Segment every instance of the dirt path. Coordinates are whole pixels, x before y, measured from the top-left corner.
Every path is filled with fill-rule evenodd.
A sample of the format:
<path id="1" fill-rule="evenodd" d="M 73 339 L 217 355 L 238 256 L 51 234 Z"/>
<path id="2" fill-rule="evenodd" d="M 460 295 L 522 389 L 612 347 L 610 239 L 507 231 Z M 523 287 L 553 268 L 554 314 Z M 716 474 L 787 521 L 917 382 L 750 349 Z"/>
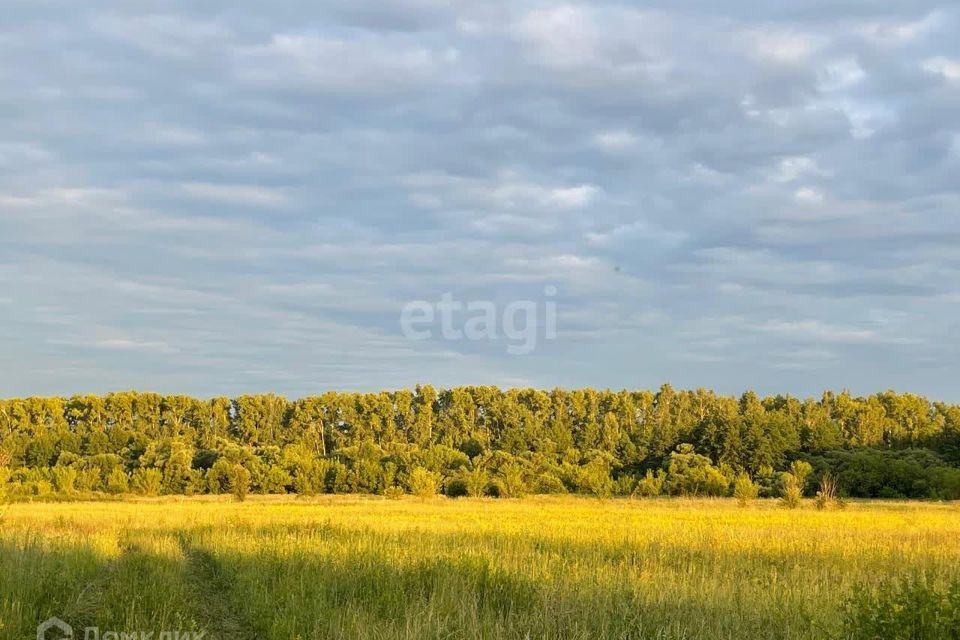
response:
<path id="1" fill-rule="evenodd" d="M 254 631 L 243 624 L 229 596 L 229 588 L 213 557 L 208 553 L 192 545 L 186 536 L 180 536 L 180 543 L 187 565 L 187 579 L 189 587 L 195 598 L 195 606 L 198 618 L 206 631 L 205 640 L 259 640 Z"/>

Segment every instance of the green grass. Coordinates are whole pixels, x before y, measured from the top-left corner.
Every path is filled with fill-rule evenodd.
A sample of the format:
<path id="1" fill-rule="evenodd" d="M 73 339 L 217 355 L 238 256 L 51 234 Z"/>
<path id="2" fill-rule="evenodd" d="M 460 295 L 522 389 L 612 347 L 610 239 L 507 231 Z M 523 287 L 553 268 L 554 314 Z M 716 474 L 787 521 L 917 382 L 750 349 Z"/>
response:
<path id="1" fill-rule="evenodd" d="M 0 523 L 0 640 L 34 637 L 37 623 L 55 614 L 80 630 L 89 626 L 118 631 L 204 631 L 207 638 L 282 640 L 322 638 L 841 638 L 843 601 L 858 587 L 876 585 L 894 577 L 923 573 L 944 580 L 960 577 L 960 508 L 953 504 L 854 503 L 846 511 L 786 510 L 767 500 L 740 509 L 733 500 L 598 500 L 582 498 L 531 498 L 523 500 L 391 500 L 357 497 L 261 498 L 241 504 L 210 497 L 108 502 L 11 504 Z"/>

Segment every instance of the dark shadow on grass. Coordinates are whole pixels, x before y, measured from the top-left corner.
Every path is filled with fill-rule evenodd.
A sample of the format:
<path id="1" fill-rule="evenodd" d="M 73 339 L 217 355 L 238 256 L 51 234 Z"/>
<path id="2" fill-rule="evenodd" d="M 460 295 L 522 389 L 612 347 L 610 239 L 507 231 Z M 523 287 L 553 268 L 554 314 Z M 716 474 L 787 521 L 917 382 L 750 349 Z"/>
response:
<path id="1" fill-rule="evenodd" d="M 825 630 L 788 628 L 758 607 L 722 606 L 691 596 L 647 606 L 637 597 L 636 585 L 608 580 L 578 584 L 558 595 L 559 575 L 549 585 L 498 565 L 499 549 L 527 555 L 534 566 L 548 556 L 555 567 L 567 564 L 625 566 L 654 557 L 671 568 L 712 565 L 736 571 L 738 558 L 717 550 L 691 549 L 678 543 L 631 541 L 591 544 L 530 534 L 401 531 L 387 532 L 322 523 L 264 525 L 227 525 L 231 531 L 258 541 L 253 552 L 213 547 L 205 541 L 225 527 L 171 527 L 133 535 L 169 535 L 179 541 L 185 556 L 180 560 L 128 543 L 119 558 L 102 556 L 81 545 L 71 545 L 55 539 L 24 545 L 0 541 L 0 558 L 19 571 L 35 571 L 22 602 L 24 615 L 10 627 L 10 638 L 30 637 L 37 622 L 55 614 L 78 626 L 99 626 L 105 630 L 123 622 L 124 610 L 132 603 L 138 603 L 148 624 L 140 629 L 158 629 L 172 618 L 193 621 L 212 638 L 269 639 L 347 637 L 350 618 L 360 616 L 387 638 L 418 622 L 418 616 L 436 616 L 436 637 L 461 637 L 467 619 L 490 637 L 622 638 L 715 637 L 717 629 L 735 629 L 756 638 L 825 637 Z M 358 539 L 372 539 L 364 548 L 328 555 L 290 544 L 290 536 L 347 547 Z M 186 595 L 182 611 L 164 610 L 164 592 L 175 589 Z M 789 554 L 760 550 L 752 553 L 775 567 L 789 560 Z M 419 557 L 411 548 L 429 534 L 436 557 Z M 823 554 L 806 562 L 841 564 L 842 557 Z M 127 576 L 125 592 L 118 592 L 110 578 L 122 573 Z M 160 582 L 177 575 L 178 584 Z M 737 588 L 732 573 L 729 588 Z"/>

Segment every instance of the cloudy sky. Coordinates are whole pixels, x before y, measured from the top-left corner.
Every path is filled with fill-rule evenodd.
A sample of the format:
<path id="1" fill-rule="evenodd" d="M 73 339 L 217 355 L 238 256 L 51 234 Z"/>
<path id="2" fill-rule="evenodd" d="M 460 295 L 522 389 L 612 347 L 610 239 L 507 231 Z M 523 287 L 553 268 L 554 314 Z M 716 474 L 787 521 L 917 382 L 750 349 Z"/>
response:
<path id="1" fill-rule="evenodd" d="M 573 4 L 487 0 L 335 0 L 275 3 L 125 1 L 70 3 L 6 0 L 0 36 L 0 396 L 139 389 L 207 395 L 276 390 L 293 397 L 330 389 L 372 390 L 430 383 L 649 388 L 670 380 L 675 386 L 815 394 L 828 387 L 867 393 L 895 387 L 960 402 L 960 7 L 926 0 L 765 2 L 670 1 Z M 544 287 L 557 287 L 558 335 L 526 355 L 509 355 L 506 337 L 480 341 L 405 338 L 400 328 L 400 310 L 410 300 L 488 300 L 500 311 L 517 299 L 544 305 Z"/>

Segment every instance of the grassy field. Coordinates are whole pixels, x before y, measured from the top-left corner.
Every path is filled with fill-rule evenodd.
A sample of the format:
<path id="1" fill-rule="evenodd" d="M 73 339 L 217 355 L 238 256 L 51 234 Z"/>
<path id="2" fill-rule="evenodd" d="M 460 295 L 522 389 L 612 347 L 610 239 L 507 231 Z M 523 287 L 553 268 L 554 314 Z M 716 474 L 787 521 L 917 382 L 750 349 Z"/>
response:
<path id="1" fill-rule="evenodd" d="M 523 500 L 388 500 L 370 497 L 264 498 L 239 503 L 213 498 L 197 498 L 9 505 L 0 519 L 0 639 L 34 638 L 38 622 L 55 615 L 72 624 L 78 638 L 85 627 L 119 631 L 205 631 L 205 637 L 269 640 L 331 638 L 820 638 L 840 635 L 840 605 L 856 584 L 875 584 L 894 575 L 922 571 L 946 578 L 960 574 L 960 509 L 956 504 L 853 503 L 845 511 L 787 510 L 770 501 L 743 508 L 728 500 L 596 500 L 581 498 L 531 498 Z"/>

